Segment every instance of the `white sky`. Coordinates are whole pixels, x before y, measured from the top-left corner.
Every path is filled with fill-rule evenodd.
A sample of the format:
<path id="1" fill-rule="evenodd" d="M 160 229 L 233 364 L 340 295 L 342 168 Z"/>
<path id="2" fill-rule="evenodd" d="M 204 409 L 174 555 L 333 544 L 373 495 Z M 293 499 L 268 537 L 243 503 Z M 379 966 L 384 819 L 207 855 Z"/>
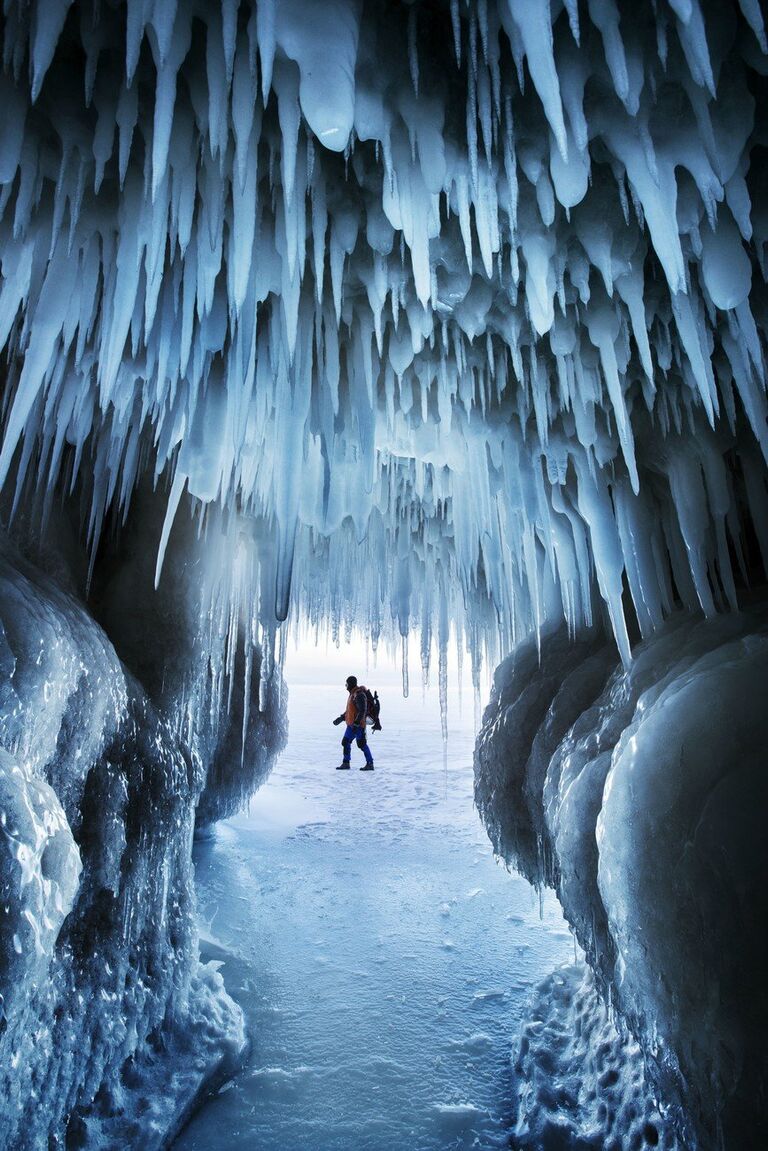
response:
<path id="1" fill-rule="evenodd" d="M 286 653 L 285 677 L 288 684 L 316 684 L 324 686 L 338 686 L 343 693 L 345 678 L 351 674 L 370 687 L 402 690 L 401 650 L 391 651 L 381 642 L 375 657 L 361 632 L 354 634 L 350 643 L 341 642 L 338 649 L 330 639 L 322 638 L 316 646 L 314 634 L 310 632 L 297 641 L 292 628 Z M 422 675 L 419 636 L 413 633 L 409 638 L 408 660 L 410 693 L 420 695 L 422 690 Z M 449 695 L 457 694 L 459 686 L 458 663 L 455 641 L 448 648 Z M 471 702 L 473 692 L 469 657 L 465 655 L 462 668 L 461 685 L 462 695 Z M 438 665 L 437 650 L 433 649 L 430 670 L 430 693 L 438 694 Z M 481 696 L 482 705 L 487 704 L 492 668 L 483 677 Z"/>
<path id="2" fill-rule="evenodd" d="M 317 680 L 325 684 L 339 683 L 342 688 L 347 675 L 354 674 L 362 683 L 370 669 L 376 668 L 376 678 L 386 680 L 388 684 L 401 682 L 401 671 L 400 658 L 389 653 L 381 645 L 375 657 L 361 633 L 354 635 L 350 643 L 341 643 L 337 649 L 329 638 L 321 638 L 316 646 L 314 634 L 309 633 L 298 641 L 292 636 L 287 649 L 285 672 L 288 682 L 313 682 Z M 412 673 L 418 670 L 414 658 L 409 656 L 409 669 Z"/>
<path id="3" fill-rule="evenodd" d="M 323 637 L 317 645 L 312 632 L 297 640 L 291 628 L 283 671 L 289 692 L 297 688 L 295 699 L 315 699 L 329 708 L 329 714 L 342 711 L 346 698 L 345 680 L 350 673 L 372 690 L 378 691 L 381 698 L 385 732 L 413 723 L 433 731 L 438 747 L 440 743 L 440 714 L 437 651 L 433 649 L 428 689 L 423 686 L 419 636 L 413 633 L 409 638 L 409 692 L 407 701 L 403 697 L 401 650 L 391 650 L 381 643 L 375 660 L 362 634 L 355 634 L 349 643 L 341 642 L 338 647 Z M 490 693 L 490 674 L 483 676 L 479 698 L 475 699 L 469 656 L 464 657 L 460 684 L 455 644 L 449 648 L 447 715 L 449 740 L 461 731 L 477 731 Z"/>

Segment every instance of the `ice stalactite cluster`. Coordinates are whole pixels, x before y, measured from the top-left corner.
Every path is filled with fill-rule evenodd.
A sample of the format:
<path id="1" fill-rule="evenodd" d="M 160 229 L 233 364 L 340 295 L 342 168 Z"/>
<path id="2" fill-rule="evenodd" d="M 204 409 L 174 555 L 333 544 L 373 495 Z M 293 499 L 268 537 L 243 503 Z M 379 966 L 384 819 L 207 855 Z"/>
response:
<path id="1" fill-rule="evenodd" d="M 73 597 L 2 542 L 0 554 L 0 1050 L 1 1148 L 49 1151 L 53 1147 L 159 1147 L 180 1124 L 210 1078 L 232 1068 L 245 1044 L 242 1014 L 225 993 L 217 971 L 198 964 L 191 855 L 195 801 L 204 780 L 200 758 L 191 754 L 122 666 L 105 634 Z"/>
<path id="2" fill-rule="evenodd" d="M 736 601 L 735 584 L 768 549 L 764 343 L 766 250 L 764 115 L 767 50 L 764 22 L 756 0 L 637 0 L 488 0 L 447 2 L 169 0 L 5 0 L 0 161 L 0 342 L 7 366 L 0 478 L 23 501 L 32 485 L 49 492 L 81 481 L 91 555 L 96 557 L 105 521 L 125 515 L 138 479 L 160 477 L 167 503 L 164 527 L 145 542 L 161 571 L 166 541 L 185 492 L 203 517 L 216 505 L 267 525 L 266 537 L 250 544 L 258 620 L 271 626 L 290 611 L 379 634 L 421 628 L 425 661 L 434 642 L 444 654 L 450 621 L 456 621 L 476 656 L 563 615 L 573 630 L 592 621 L 599 591 L 624 659 L 629 654 L 627 589 L 642 636 L 650 635 L 677 600 L 710 614 Z"/>
<path id="3" fill-rule="evenodd" d="M 768 804 L 763 752 L 768 731 L 764 699 L 768 673 L 768 616 L 764 604 L 711 622 L 679 612 L 651 639 L 634 649 L 631 669 L 617 665 L 615 651 L 596 637 L 584 636 L 574 645 L 563 630 L 546 632 L 540 654 L 531 639 L 499 666 L 476 752 L 476 800 L 496 850 L 535 883 L 553 885 L 606 999 L 639 1043 L 653 1090 L 688 1148 L 759 1148 L 764 1144 L 768 1071 L 764 1042 L 768 1016 L 763 974 L 768 963 L 765 814 Z M 568 1108 L 552 1105 L 550 1118 L 569 1128 Z M 552 1064 L 527 1061 L 536 1082 Z"/>

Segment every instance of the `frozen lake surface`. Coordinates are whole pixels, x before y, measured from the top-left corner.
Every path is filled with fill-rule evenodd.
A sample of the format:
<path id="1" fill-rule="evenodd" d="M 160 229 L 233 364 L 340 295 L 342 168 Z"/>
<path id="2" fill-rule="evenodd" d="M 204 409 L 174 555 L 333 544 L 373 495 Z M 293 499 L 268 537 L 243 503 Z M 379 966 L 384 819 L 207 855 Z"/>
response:
<path id="1" fill-rule="evenodd" d="M 559 964 L 573 958 L 573 944 L 554 897 L 539 899 L 526 882 L 497 865 L 472 803 L 473 708 L 466 699 L 463 719 L 452 705 L 447 765 L 443 756 L 436 691 L 423 696 L 419 686 L 406 701 L 379 673 L 369 679 L 382 695 L 384 732 L 372 738 L 377 770 L 361 774 L 362 754 L 353 746 L 353 770 L 339 773 L 341 730 L 329 724 L 344 704 L 343 678 L 333 670 L 331 685 L 290 684 L 290 741 L 269 783 L 254 799 L 249 813 L 218 826 L 215 839 L 195 848 L 203 955 L 223 960 L 224 982 L 245 1012 L 253 1046 L 245 1069 L 201 1110 L 176 1143 L 177 1151 L 294 1151 L 429 1151 L 506 1146 L 511 1104 L 510 1056 L 530 989 Z"/>

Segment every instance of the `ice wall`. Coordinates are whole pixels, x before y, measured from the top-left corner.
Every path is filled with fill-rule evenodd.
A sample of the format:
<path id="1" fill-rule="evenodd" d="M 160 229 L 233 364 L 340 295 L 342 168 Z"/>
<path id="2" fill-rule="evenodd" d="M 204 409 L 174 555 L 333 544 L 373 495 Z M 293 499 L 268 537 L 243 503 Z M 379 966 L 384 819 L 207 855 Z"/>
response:
<path id="1" fill-rule="evenodd" d="M 195 802 L 203 781 L 200 758 L 191 754 L 118 659 L 105 634 L 70 593 L 22 559 L 4 537 L 0 540 L 0 1075 L 0 1148 L 48 1151 L 52 1147 L 159 1147 L 182 1122 L 205 1085 L 234 1066 L 245 1042 L 242 1017 L 215 970 L 198 964 L 191 857 Z"/>
<path id="2" fill-rule="evenodd" d="M 187 495 L 182 500 L 166 545 L 164 581 L 154 589 L 156 551 L 147 542 L 160 540 L 165 512 L 165 498 L 144 481 L 134 494 L 126 523 L 101 553 L 90 588 L 90 604 L 120 655 L 179 736 L 201 758 L 206 781 L 198 802 L 197 821 L 201 826 L 235 813 L 266 779 L 287 735 L 287 692 L 276 656 L 276 629 L 260 626 L 255 613 L 260 589 L 250 562 L 249 541 L 264 535 L 264 525 L 212 509 L 202 525 Z"/>
<path id="3" fill-rule="evenodd" d="M 653 1089 L 690 1148 L 758 1148 L 764 1144 L 768 1071 L 764 1042 L 768 1011 L 764 980 L 768 962 L 768 899 L 765 888 L 768 848 L 764 825 L 768 799 L 764 762 L 768 723 L 764 703 L 768 671 L 768 615 L 762 606 L 709 622 L 683 614 L 674 615 L 655 637 L 636 647 L 630 669 L 617 666 L 612 646 L 587 636 L 574 645 L 562 631 L 544 636 L 541 665 L 532 640 L 500 665 L 476 752 L 476 800 L 498 853 L 536 882 L 554 886 L 604 994 L 640 1045 Z"/>
<path id="4" fill-rule="evenodd" d="M 291 606 L 333 627 L 362 623 L 372 634 L 420 627 L 425 658 L 434 639 L 444 654 L 450 619 L 459 623 L 475 656 L 502 648 L 557 615 L 573 629 L 593 623 L 595 593 L 604 601 L 623 658 L 629 658 L 628 616 L 649 636 L 677 600 L 708 615 L 736 601 L 735 582 L 768 555 L 764 347 L 766 244 L 764 119 L 767 46 L 760 6 L 752 0 L 585 0 L 455 0 L 433 3 L 194 0 L 6 0 L 3 32 L 0 164 L 0 340 L 7 366 L 0 479 L 26 500 L 30 486 L 50 491 L 82 473 L 85 525 L 94 562 L 107 516 L 121 519 L 139 477 L 160 479 L 168 513 L 160 541 L 148 540 L 161 578 L 165 542 L 185 491 L 204 517 L 217 505 L 269 525 L 269 540 L 246 542 L 259 589 L 254 618 L 273 625 Z"/>

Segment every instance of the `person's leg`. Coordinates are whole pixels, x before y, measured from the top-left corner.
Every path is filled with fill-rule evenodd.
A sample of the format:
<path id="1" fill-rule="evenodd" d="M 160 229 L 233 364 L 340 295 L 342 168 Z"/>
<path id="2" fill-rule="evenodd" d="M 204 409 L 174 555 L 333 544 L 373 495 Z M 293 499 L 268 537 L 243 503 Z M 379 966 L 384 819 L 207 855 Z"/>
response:
<path id="1" fill-rule="evenodd" d="M 363 751 L 365 757 L 366 765 L 369 767 L 373 767 L 373 759 L 372 754 L 368 745 L 366 734 L 364 728 L 357 728 L 358 733 L 357 744 L 359 749 Z"/>
<path id="2" fill-rule="evenodd" d="M 357 730 L 353 726 L 348 725 L 342 738 L 343 758 L 342 763 L 349 765 L 351 758 L 351 745 L 357 734 Z"/>

